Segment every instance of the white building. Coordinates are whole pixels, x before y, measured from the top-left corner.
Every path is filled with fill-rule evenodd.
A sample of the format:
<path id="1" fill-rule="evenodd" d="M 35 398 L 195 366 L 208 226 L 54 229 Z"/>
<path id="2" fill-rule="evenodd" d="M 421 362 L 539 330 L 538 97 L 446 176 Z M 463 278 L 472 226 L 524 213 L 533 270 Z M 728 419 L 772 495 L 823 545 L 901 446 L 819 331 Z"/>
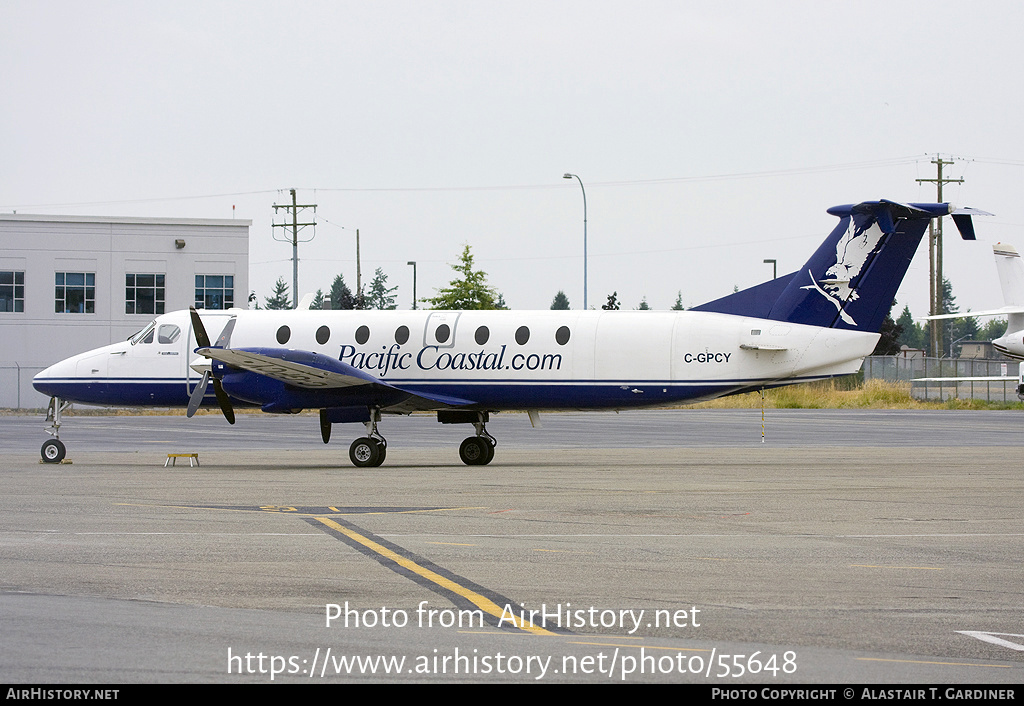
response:
<path id="1" fill-rule="evenodd" d="M 66 357 L 129 337 L 159 314 L 189 307 L 222 308 L 247 306 L 248 282 L 249 220 L 129 218 L 0 214 L 0 407 L 44 408 L 48 400 L 32 388 L 32 377 L 42 369 Z"/>

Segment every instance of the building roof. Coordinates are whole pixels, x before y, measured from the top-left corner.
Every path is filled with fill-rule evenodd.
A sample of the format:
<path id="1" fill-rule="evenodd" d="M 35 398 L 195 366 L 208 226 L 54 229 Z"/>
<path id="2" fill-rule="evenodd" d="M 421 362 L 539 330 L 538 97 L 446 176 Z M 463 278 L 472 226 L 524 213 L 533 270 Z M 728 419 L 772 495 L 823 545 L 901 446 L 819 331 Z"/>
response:
<path id="1" fill-rule="evenodd" d="M 119 224 L 174 225 L 229 226 L 247 227 L 252 225 L 251 219 L 214 219 L 192 218 L 145 217 L 105 216 L 47 215 L 37 214 L 0 214 L 0 221 L 46 222 L 57 223 L 86 223 Z"/>

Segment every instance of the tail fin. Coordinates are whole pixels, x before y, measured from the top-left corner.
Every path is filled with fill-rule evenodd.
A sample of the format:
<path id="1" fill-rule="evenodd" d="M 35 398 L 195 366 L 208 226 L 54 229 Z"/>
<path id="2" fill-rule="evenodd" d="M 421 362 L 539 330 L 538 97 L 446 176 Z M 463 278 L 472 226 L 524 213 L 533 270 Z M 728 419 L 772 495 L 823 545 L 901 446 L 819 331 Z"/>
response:
<path id="1" fill-rule="evenodd" d="M 773 282 L 763 284 L 695 308 L 699 310 L 744 315 L 810 325 L 875 332 L 879 331 L 921 239 L 931 219 L 956 213 L 955 221 L 964 239 L 975 239 L 970 216 L 984 213 L 970 209 L 957 210 L 949 204 L 904 204 L 883 200 L 830 208 L 827 212 L 840 218 L 839 224 L 800 270 Z"/>
<path id="2" fill-rule="evenodd" d="M 1018 308 L 1024 307 L 1024 262 L 1014 247 L 1003 243 L 996 243 L 993 248 L 998 275 L 1002 289 L 1005 309 L 1011 309 L 1016 307 L 1019 311 L 1008 311 L 1008 331 L 1018 331 L 1024 328 L 1024 314 Z"/>

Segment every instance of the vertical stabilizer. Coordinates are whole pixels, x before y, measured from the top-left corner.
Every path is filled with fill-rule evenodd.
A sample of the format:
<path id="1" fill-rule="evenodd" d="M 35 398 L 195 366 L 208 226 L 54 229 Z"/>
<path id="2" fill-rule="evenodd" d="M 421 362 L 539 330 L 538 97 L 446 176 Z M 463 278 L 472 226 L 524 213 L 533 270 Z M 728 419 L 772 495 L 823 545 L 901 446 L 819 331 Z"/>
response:
<path id="1" fill-rule="evenodd" d="M 800 270 L 779 279 L 785 282 L 761 285 L 700 306 L 697 310 L 753 316 L 808 325 L 873 332 L 879 331 L 893 303 L 897 291 L 931 219 L 957 213 L 956 223 L 964 239 L 974 239 L 971 215 L 983 213 L 969 209 L 957 210 L 947 203 L 921 203 L 905 204 L 884 200 L 833 207 L 827 211 L 841 221 Z"/>

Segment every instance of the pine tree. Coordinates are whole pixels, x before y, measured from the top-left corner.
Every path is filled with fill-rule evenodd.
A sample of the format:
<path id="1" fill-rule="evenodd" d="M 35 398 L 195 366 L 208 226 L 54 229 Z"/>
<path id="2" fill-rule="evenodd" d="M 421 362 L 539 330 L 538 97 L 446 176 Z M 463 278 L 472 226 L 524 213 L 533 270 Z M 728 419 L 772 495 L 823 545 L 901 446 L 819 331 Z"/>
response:
<path id="1" fill-rule="evenodd" d="M 350 310 L 355 308 L 355 301 L 351 291 L 344 281 L 343 274 L 338 274 L 334 280 L 331 288 L 330 297 L 332 309 L 341 309 Z"/>
<path id="2" fill-rule="evenodd" d="M 485 272 L 473 269 L 473 258 L 468 243 L 464 248 L 458 264 L 450 265 L 460 276 L 450 282 L 448 287 L 438 289 L 435 297 L 422 299 L 425 303 L 430 304 L 432 309 L 455 310 L 492 310 L 497 308 L 495 299 L 498 295 L 494 289 L 487 285 Z"/>
<path id="3" fill-rule="evenodd" d="M 570 303 L 568 298 L 562 290 L 559 290 L 555 296 L 550 307 L 551 310 L 570 310 Z"/>
<path id="4" fill-rule="evenodd" d="M 684 307 L 682 301 L 681 289 L 679 290 L 676 301 L 670 310 L 679 311 L 683 311 Z"/>
<path id="5" fill-rule="evenodd" d="M 369 292 L 366 301 L 366 308 L 382 310 L 393 310 L 397 308 L 395 301 L 396 297 L 393 293 L 398 289 L 398 286 L 387 288 L 387 276 L 382 269 L 378 267 L 369 288 Z"/>
<path id="6" fill-rule="evenodd" d="M 275 283 L 273 295 L 265 298 L 265 309 L 282 310 L 291 308 L 291 303 L 288 291 L 288 286 L 284 281 L 283 277 L 279 277 Z"/>
<path id="7" fill-rule="evenodd" d="M 926 342 L 926 333 L 920 324 L 915 321 L 910 311 L 908 306 L 905 306 L 900 316 L 895 322 L 901 327 L 901 333 L 899 339 L 899 343 L 913 349 L 924 349 Z"/>
<path id="8" fill-rule="evenodd" d="M 322 310 L 325 296 L 322 289 L 318 289 L 311 304 L 309 308 L 312 310 Z"/>
<path id="9" fill-rule="evenodd" d="M 608 295 L 608 299 L 606 304 L 601 306 L 603 310 L 619 310 L 620 308 L 617 298 L 617 290 L 610 295 Z"/>
<path id="10" fill-rule="evenodd" d="M 885 356 L 896 355 L 900 352 L 900 339 L 902 332 L 902 328 L 898 322 L 894 321 L 891 315 L 891 310 L 897 303 L 893 301 L 889 312 L 884 320 L 880 329 L 881 336 L 872 354 L 873 355 Z"/>
<path id="11" fill-rule="evenodd" d="M 645 295 L 638 307 L 638 310 L 646 311 L 650 310 L 650 306 L 647 302 Z"/>

